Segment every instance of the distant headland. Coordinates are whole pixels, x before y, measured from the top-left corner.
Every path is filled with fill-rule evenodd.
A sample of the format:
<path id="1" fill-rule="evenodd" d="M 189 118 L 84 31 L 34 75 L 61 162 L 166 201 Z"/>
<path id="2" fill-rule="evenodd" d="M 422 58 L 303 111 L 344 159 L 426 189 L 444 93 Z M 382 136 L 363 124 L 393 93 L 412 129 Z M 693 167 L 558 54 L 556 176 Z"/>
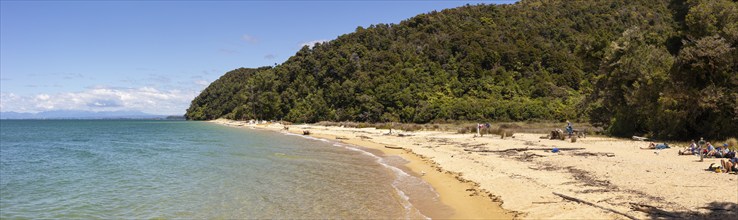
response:
<path id="1" fill-rule="evenodd" d="M 78 119 L 89 120 L 115 120 L 119 119 L 142 120 L 184 120 L 184 116 L 174 115 L 159 115 L 146 113 L 138 111 L 100 111 L 100 112 L 76 110 L 56 110 L 52 111 L 47 111 L 35 113 L 4 112 L 0 112 L 0 119 L 17 119 L 21 120 L 26 119 L 44 120 L 45 119 L 54 120 L 67 119 L 74 120 Z"/>

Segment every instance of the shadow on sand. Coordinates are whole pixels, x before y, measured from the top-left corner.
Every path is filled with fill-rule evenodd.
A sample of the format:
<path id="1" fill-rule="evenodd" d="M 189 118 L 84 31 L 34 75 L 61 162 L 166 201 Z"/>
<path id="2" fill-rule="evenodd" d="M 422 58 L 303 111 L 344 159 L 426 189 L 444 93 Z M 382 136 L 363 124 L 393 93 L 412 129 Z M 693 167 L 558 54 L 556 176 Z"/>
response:
<path id="1" fill-rule="evenodd" d="M 639 211 L 647 213 L 650 219 L 671 219 L 675 218 L 690 219 L 738 219 L 738 204 L 729 202 L 713 202 L 705 206 L 699 208 L 707 211 L 698 212 L 694 211 L 667 211 L 651 206 L 646 206 L 638 204 L 632 204 L 633 208 Z"/>

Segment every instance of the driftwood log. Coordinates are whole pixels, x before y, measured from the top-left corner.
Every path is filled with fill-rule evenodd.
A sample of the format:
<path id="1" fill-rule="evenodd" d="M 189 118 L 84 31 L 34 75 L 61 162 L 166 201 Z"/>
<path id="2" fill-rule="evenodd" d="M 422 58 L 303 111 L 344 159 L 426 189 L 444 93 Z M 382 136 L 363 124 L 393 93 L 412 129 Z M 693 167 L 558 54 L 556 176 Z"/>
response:
<path id="1" fill-rule="evenodd" d="M 632 137 L 633 140 L 644 141 L 651 141 L 651 139 L 645 137 L 633 136 Z"/>
<path id="2" fill-rule="evenodd" d="M 546 157 L 543 155 L 541 155 L 533 153 L 524 153 L 522 157 L 520 159 L 526 160 L 530 158 L 537 157 Z"/>
<path id="3" fill-rule="evenodd" d="M 601 156 L 614 157 L 615 155 L 614 153 L 600 152 L 593 153 L 591 152 L 576 152 L 578 153 L 573 153 L 573 155 L 578 156 Z"/>
<path id="4" fill-rule="evenodd" d="M 584 200 L 569 196 L 554 192 L 552 192 L 553 194 L 558 196 L 564 199 L 581 203 L 588 205 L 605 210 L 624 216 L 631 219 L 635 220 L 640 219 L 625 213 L 615 210 L 598 205 Z"/>
<path id="5" fill-rule="evenodd" d="M 548 150 L 552 150 L 552 148 L 508 148 L 510 149 L 497 150 L 477 149 L 464 149 L 464 151 L 473 152 L 499 152 L 516 151 L 520 151 L 539 150 L 544 150 L 544 151 Z M 560 150 L 582 150 L 586 148 L 584 148 L 557 148 Z"/>
<path id="6" fill-rule="evenodd" d="M 384 146 L 385 148 L 394 149 L 405 149 L 403 147 L 389 146 Z"/>

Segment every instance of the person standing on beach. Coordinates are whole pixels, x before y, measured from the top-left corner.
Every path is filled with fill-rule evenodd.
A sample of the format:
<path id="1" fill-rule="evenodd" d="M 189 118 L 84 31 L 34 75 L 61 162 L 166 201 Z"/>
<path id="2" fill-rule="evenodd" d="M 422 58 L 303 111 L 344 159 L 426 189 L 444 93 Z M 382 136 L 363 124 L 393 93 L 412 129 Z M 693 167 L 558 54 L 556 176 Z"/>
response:
<path id="1" fill-rule="evenodd" d="M 702 137 L 701 137 L 698 143 L 700 159 L 700 161 L 701 163 L 704 159 L 703 152 L 703 148 L 705 144 L 704 138 Z"/>

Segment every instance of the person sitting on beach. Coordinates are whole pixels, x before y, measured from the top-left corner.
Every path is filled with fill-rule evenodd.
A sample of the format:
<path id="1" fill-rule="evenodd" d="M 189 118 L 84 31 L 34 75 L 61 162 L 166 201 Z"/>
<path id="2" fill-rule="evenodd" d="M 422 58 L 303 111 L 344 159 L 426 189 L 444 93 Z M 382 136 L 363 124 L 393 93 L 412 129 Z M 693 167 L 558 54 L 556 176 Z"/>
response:
<path id="1" fill-rule="evenodd" d="M 728 173 L 735 171 L 738 171 L 738 158 L 734 157 L 727 160 L 721 160 L 721 164 L 723 168 L 724 169 L 725 169 L 727 174 Z"/>
<path id="2" fill-rule="evenodd" d="M 736 152 L 732 150 L 728 149 L 728 151 L 729 152 L 725 153 L 724 158 L 732 158 L 736 157 Z"/>
<path id="3" fill-rule="evenodd" d="M 647 148 L 642 148 L 641 146 L 641 149 L 663 149 L 670 148 L 667 143 L 656 144 L 652 142 L 651 142 Z"/>
<path id="4" fill-rule="evenodd" d="M 690 146 L 682 150 L 679 150 L 678 153 L 680 155 L 690 155 L 697 154 L 697 152 L 699 152 L 696 142 L 693 139 L 690 145 Z"/>
<path id="5" fill-rule="evenodd" d="M 717 146 L 716 153 L 713 155 L 717 158 L 724 158 L 725 156 L 728 152 L 727 144 L 722 145 L 724 146 L 718 147 Z"/>
<path id="6" fill-rule="evenodd" d="M 729 154 L 731 151 L 728 144 L 726 143 L 724 143 L 722 147 L 722 157 L 727 158 L 731 158 L 734 156 L 729 156 Z"/>

